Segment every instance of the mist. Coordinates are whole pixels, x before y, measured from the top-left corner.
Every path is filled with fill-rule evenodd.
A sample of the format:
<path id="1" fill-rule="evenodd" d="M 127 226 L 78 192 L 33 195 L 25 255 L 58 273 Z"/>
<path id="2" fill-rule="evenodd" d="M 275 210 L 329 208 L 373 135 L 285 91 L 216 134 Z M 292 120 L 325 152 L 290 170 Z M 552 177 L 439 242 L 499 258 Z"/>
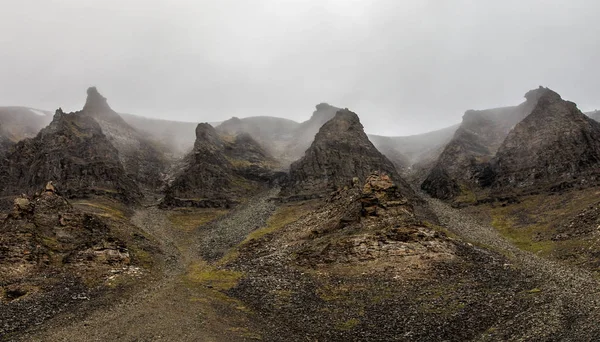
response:
<path id="1" fill-rule="evenodd" d="M 600 108 L 597 92 L 600 87 L 600 48 L 598 44 L 600 3 L 593 1 L 456 1 L 328 0 L 187 1 L 168 2 L 155 0 L 102 1 L 64 0 L 44 1 L 25 0 L 4 4 L 0 19 L 0 74 L 4 81 L 0 86 L 0 105 L 21 105 L 50 110 L 60 107 L 68 111 L 80 109 L 85 101 L 85 89 L 95 84 L 116 111 L 164 119 L 198 122 L 224 120 L 232 116 L 244 117 L 262 115 L 278 116 L 300 121 L 308 119 L 317 103 L 326 102 L 339 107 L 348 107 L 360 115 L 367 132 L 386 135 L 409 135 L 441 128 L 459 122 L 465 110 L 518 104 L 527 90 L 543 85 L 558 91 L 564 98 L 576 102 L 583 111 Z"/>

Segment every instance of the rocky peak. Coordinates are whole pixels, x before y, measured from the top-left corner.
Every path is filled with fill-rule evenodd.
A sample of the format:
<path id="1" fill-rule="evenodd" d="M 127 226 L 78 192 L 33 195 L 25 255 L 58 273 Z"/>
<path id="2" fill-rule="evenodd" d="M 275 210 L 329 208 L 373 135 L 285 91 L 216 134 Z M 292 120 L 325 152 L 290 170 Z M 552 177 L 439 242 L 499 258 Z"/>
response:
<path id="1" fill-rule="evenodd" d="M 118 152 L 111 144 L 103 133 L 99 124 L 92 118 L 79 113 L 65 113 L 59 109 L 54 116 L 53 121 L 34 138 L 22 140 L 14 146 L 6 156 L 7 162 L 0 164 L 0 173 L 4 186 L 0 192 L 4 196 L 16 195 L 26 192 L 31 192 L 45 185 L 48 179 L 53 179 L 66 197 L 84 197 L 96 194 L 113 196 L 128 202 L 134 202 L 141 196 L 137 185 L 126 175 L 119 161 Z"/>
<path id="2" fill-rule="evenodd" d="M 517 106 L 497 108 L 484 110 L 470 110 L 465 113 L 462 123 L 455 133 L 453 138 L 446 146 L 421 186 L 421 188 L 433 196 L 444 199 L 451 199 L 461 195 L 464 191 L 471 192 L 471 188 L 479 188 L 482 177 L 487 179 L 487 164 L 493 158 L 513 127 L 531 114 L 533 109 L 541 98 L 551 90 L 541 87 L 528 91 L 525 95 L 526 101 Z"/>
<path id="3" fill-rule="evenodd" d="M 493 187 L 498 191 L 537 189 L 552 187 L 557 188 L 571 187 L 576 185 L 585 186 L 595 184 L 600 163 L 600 123 L 591 119 L 578 110 L 575 103 L 563 100 L 557 93 L 549 89 L 544 89 L 543 93 L 539 98 L 535 107 L 530 115 L 518 124 L 513 129 L 504 141 L 492 163 L 495 179 Z"/>
<path id="4" fill-rule="evenodd" d="M 103 113 L 107 113 L 114 112 L 110 106 L 109 106 L 106 98 L 100 94 L 96 87 L 90 87 L 87 91 L 87 97 L 86 102 L 83 108 L 84 112 Z"/>
<path id="5" fill-rule="evenodd" d="M 404 180 L 400 177 L 391 161 L 378 151 L 370 141 L 364 131 L 358 115 L 347 109 L 338 111 L 333 118 L 323 125 L 315 137 L 313 142 L 302 158 L 291 165 L 289 182 L 282 191 L 282 195 L 301 198 L 310 197 L 319 197 L 332 191 L 350 186 L 356 177 L 359 182 L 363 182 L 375 170 L 389 175 L 393 181 L 399 184 L 403 192 L 408 196 L 412 196 L 413 192 Z"/>
<path id="6" fill-rule="evenodd" d="M 132 127 L 116 112 L 109 106 L 105 97 L 103 97 L 95 87 L 90 87 L 87 91 L 87 100 L 81 114 L 92 118 L 99 123 L 103 133 L 105 134 L 110 142 L 118 151 L 119 159 L 125 170 L 128 175 L 142 185 L 155 188 L 162 186 L 167 168 L 165 151 L 158 148 L 161 145 L 149 140 Z"/>
<path id="7" fill-rule="evenodd" d="M 277 176 L 273 171 L 276 163 L 249 134 L 242 133 L 236 136 L 221 135 L 209 124 L 203 123 L 196 126 L 196 140 L 193 151 L 185 157 L 184 166 L 178 173 L 166 190 L 163 206 L 170 207 L 184 206 L 205 207 L 228 207 L 239 203 L 263 189 Z"/>
<path id="8" fill-rule="evenodd" d="M 195 150 L 206 148 L 207 147 L 211 149 L 221 149 L 223 145 L 222 141 L 214 127 L 207 123 L 201 123 L 197 125 L 195 132 L 196 132 Z"/>

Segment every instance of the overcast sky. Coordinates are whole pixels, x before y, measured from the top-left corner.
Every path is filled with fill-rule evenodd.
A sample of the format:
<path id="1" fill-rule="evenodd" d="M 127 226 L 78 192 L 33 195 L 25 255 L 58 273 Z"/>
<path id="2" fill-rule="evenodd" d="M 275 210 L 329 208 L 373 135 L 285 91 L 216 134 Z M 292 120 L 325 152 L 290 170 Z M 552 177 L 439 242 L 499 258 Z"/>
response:
<path id="1" fill-rule="evenodd" d="M 0 105 L 22 105 L 51 110 L 60 106 L 69 111 L 83 107 L 87 86 L 96 85 L 115 110 L 152 117 L 199 122 L 223 120 L 233 116 L 273 115 L 301 121 L 308 119 L 317 103 L 324 102 L 351 109 L 359 114 L 368 132 L 391 135 L 404 135 L 427 131 L 459 122 L 465 110 L 519 104 L 525 91 L 540 85 L 549 86 L 584 110 L 600 109 L 600 0 L 568 0 L 271 0 L 2 0 L 0 19 Z"/>

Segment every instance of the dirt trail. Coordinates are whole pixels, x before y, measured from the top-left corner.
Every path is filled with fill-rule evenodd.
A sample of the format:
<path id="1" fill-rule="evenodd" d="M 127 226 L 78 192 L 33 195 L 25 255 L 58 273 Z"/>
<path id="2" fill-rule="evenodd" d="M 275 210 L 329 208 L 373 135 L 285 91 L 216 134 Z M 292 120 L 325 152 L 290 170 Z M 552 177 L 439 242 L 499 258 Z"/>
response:
<path id="1" fill-rule="evenodd" d="M 482 245 L 508 256 L 512 261 L 514 265 L 523 269 L 525 273 L 542 283 L 544 295 L 554 299 L 543 314 L 546 321 L 554 319 L 559 320 L 558 314 L 566 305 L 579 319 L 573 323 L 577 331 L 596 331 L 595 327 L 600 320 L 600 315 L 598 311 L 600 298 L 600 282 L 590 272 L 557 262 L 546 259 L 527 251 L 521 250 L 499 234 L 497 230 L 489 225 L 483 224 L 469 214 L 454 208 L 443 202 L 423 195 L 444 227 L 461 238 L 476 245 Z M 536 322 L 531 321 L 532 329 L 534 329 Z M 590 340 L 596 340 L 598 336 L 593 338 L 589 336 Z"/>
<path id="2" fill-rule="evenodd" d="M 23 339 L 29 341 L 199 341 L 237 341 L 254 340 L 260 337 L 260 324 L 256 324 L 257 319 L 239 302 L 226 296 L 221 292 L 205 284 L 191 282 L 188 276 L 191 265 L 208 265 L 201 255 L 218 256 L 244 239 L 249 232 L 262 226 L 276 207 L 267 200 L 275 193 L 271 191 L 260 195 L 215 221 L 191 231 L 186 231 L 174 226 L 166 216 L 167 212 L 155 207 L 138 209 L 131 221 L 161 242 L 166 258 L 163 278 L 147 287 L 129 299 L 106 308 L 98 309 L 82 320 L 50 322 L 48 329 Z"/>

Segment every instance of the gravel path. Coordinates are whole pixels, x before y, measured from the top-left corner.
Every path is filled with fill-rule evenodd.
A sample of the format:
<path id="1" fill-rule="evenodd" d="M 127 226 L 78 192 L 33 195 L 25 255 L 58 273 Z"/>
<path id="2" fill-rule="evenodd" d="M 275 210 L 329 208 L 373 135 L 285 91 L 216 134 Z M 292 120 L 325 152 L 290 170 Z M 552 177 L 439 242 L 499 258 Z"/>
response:
<path id="1" fill-rule="evenodd" d="M 581 333 L 597 331 L 597 325 L 600 320 L 600 315 L 598 311 L 600 296 L 600 285 L 597 279 L 589 272 L 564 264 L 546 259 L 527 251 L 523 251 L 499 234 L 497 230 L 489 225 L 483 224 L 478 220 L 465 212 L 451 207 L 442 201 L 423 196 L 446 229 L 467 241 L 477 245 L 480 244 L 507 255 L 514 265 L 522 269 L 525 274 L 539 281 L 543 286 L 544 295 L 553 299 L 544 314 L 544 322 L 540 322 L 540 329 L 547 325 L 549 321 L 562 319 L 556 316 L 567 307 L 574 317 L 579 317 L 577 321 L 573 322 L 573 330 Z M 566 340 L 579 341 L 579 338 L 571 338 L 568 331 L 564 337 L 556 340 Z M 586 340 L 599 340 L 600 336 L 587 336 Z M 531 321 L 532 327 L 535 333 L 535 321 Z"/>

